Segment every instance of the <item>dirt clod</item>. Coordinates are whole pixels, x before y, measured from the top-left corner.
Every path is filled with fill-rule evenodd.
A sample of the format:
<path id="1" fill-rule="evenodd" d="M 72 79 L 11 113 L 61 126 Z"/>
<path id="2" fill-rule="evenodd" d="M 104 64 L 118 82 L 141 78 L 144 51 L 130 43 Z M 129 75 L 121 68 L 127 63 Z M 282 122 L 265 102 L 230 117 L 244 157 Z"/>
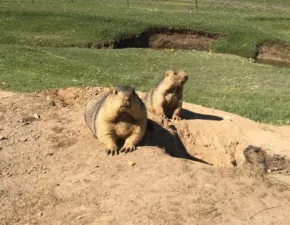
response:
<path id="1" fill-rule="evenodd" d="M 4 136 L 0 136 L 0 141 L 5 140 L 9 139 L 8 138 Z"/>
<path id="2" fill-rule="evenodd" d="M 129 166 L 134 166 L 135 164 L 136 163 L 130 160 L 128 162 Z"/>
<path id="3" fill-rule="evenodd" d="M 33 116 L 35 119 L 39 119 L 41 117 L 36 113 L 35 112 Z"/>
<path id="4" fill-rule="evenodd" d="M 230 120 L 231 122 L 231 117 L 230 116 L 226 116 L 225 115 L 224 120 Z"/>

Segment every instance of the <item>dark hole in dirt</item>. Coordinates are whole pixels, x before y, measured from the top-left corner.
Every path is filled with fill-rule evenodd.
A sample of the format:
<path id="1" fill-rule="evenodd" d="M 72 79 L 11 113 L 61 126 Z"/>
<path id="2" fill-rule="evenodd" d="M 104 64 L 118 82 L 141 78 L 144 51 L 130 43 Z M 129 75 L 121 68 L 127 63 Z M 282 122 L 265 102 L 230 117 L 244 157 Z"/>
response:
<path id="1" fill-rule="evenodd" d="M 211 43 L 222 37 L 222 35 L 218 33 L 214 33 L 191 29 L 171 28 L 150 28 L 139 34 L 133 34 L 123 35 L 116 38 L 112 41 L 91 42 L 86 44 L 86 47 L 90 48 L 101 49 L 111 48 L 111 49 L 134 48 L 170 49 L 198 50 L 201 51 L 209 51 Z M 273 41 L 265 41 L 257 45 L 256 53 L 253 57 L 257 62 L 282 67 L 290 67 L 290 44 L 286 44 L 279 41 L 271 40 Z"/>
<path id="2" fill-rule="evenodd" d="M 95 48 L 99 49 L 104 48 L 112 48 L 116 49 L 127 48 L 142 48 L 165 49 L 178 49 L 197 50 L 206 51 L 210 50 L 210 44 L 222 36 L 217 33 L 213 33 L 196 30 L 188 29 L 166 28 L 151 28 L 139 34 L 130 34 L 121 36 L 117 38 L 113 41 L 105 41 L 97 43 L 88 43 L 87 46 L 89 48 Z"/>
<path id="3" fill-rule="evenodd" d="M 263 63 L 265 64 L 269 64 L 280 67 L 286 67 L 290 68 L 290 44 L 283 43 L 279 41 L 265 41 L 260 44 L 257 46 L 256 57 L 255 57 L 257 62 Z"/>

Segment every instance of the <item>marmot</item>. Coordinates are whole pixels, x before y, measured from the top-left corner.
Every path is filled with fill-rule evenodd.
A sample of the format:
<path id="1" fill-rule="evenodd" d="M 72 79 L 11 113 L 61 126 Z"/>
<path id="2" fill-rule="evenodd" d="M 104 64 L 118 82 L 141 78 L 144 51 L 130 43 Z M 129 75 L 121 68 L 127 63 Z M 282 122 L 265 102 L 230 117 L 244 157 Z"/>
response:
<path id="1" fill-rule="evenodd" d="M 116 86 L 102 96 L 98 99 L 89 101 L 85 110 L 85 121 L 93 133 L 100 141 L 106 145 L 106 152 L 108 156 L 111 152 L 113 155 L 118 152 L 117 140 L 125 140 L 124 144 L 120 151 L 125 153 L 130 152 L 136 149 L 136 145 L 141 141 L 145 133 L 147 125 L 147 112 L 144 104 L 135 92 L 135 89 L 129 86 Z"/>
<path id="2" fill-rule="evenodd" d="M 154 88 L 151 89 L 142 99 L 146 106 L 147 110 L 161 116 L 165 118 L 167 117 L 176 120 L 180 120 L 180 114 L 182 106 L 183 98 L 183 86 L 188 79 L 188 75 L 184 71 L 180 70 L 178 71 L 168 70 L 165 75 Z"/>

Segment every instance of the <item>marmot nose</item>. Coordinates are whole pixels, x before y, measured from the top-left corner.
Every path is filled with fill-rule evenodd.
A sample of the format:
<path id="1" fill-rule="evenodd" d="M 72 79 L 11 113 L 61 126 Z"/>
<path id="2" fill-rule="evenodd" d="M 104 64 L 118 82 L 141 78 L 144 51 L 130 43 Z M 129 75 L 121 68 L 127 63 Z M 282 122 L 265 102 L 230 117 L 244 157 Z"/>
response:
<path id="1" fill-rule="evenodd" d="M 189 75 L 185 74 L 184 78 L 187 82 L 188 78 L 188 76 Z"/>

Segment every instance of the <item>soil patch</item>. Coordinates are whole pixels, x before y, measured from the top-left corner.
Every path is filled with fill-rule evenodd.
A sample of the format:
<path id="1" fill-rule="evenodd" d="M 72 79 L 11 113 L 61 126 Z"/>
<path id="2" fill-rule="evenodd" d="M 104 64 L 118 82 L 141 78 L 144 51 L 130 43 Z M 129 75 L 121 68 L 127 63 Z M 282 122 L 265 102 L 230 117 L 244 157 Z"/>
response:
<path id="1" fill-rule="evenodd" d="M 290 44 L 285 44 L 278 41 L 265 41 L 257 46 L 257 50 L 256 57 L 257 61 L 262 63 L 269 64 L 277 66 L 285 67 L 289 67 L 290 69 Z"/>
<path id="2" fill-rule="evenodd" d="M 115 39 L 114 41 L 105 41 L 97 43 L 88 43 L 86 47 L 99 49 L 102 48 L 112 48 L 116 49 L 123 48 L 142 48 L 165 49 L 178 49 L 197 50 L 206 51 L 210 50 L 210 44 L 222 36 L 217 33 L 213 33 L 196 30 L 188 29 L 161 28 L 152 28 L 145 31 L 139 34 L 134 34 L 124 35 Z"/>
<path id="3" fill-rule="evenodd" d="M 106 88 L 93 88 L 77 88 L 57 89 L 30 94 L 0 92 L 0 224 L 13 224 L 18 225 L 37 224 L 108 224 L 113 225 L 128 224 L 166 224 L 170 225 L 193 224 L 234 224 L 245 225 L 249 224 L 264 225 L 278 224 L 285 225 L 289 224 L 290 191 L 289 160 L 290 126 L 278 127 L 257 123 L 233 114 L 196 105 L 185 103 L 181 121 L 169 121 L 150 115 L 151 122 L 142 144 L 133 153 L 106 156 L 103 145 L 93 137 L 84 120 L 84 106 L 89 99 L 98 97 Z"/>

